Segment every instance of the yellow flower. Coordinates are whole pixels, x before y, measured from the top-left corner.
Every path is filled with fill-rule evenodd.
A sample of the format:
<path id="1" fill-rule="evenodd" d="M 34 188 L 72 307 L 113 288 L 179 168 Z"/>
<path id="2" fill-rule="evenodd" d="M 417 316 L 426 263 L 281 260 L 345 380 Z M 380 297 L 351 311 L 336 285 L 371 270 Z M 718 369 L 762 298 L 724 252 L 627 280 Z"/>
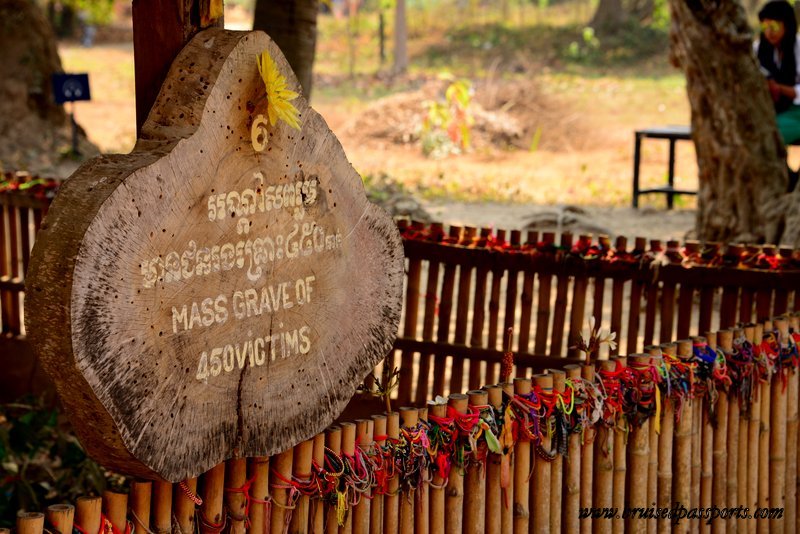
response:
<path id="1" fill-rule="evenodd" d="M 295 129 L 300 130 L 298 111 L 290 102 L 299 96 L 296 92 L 287 89 L 287 80 L 280 72 L 275 62 L 266 50 L 257 56 L 257 62 L 259 73 L 265 84 L 267 96 L 267 110 L 270 124 L 274 126 L 279 118 Z"/>

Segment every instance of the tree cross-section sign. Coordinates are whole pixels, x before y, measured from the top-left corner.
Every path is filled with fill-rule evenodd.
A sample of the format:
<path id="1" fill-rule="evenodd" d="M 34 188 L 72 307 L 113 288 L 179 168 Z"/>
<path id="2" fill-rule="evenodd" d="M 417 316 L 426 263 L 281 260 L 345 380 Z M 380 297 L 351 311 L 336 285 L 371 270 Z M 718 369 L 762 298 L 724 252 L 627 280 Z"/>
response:
<path id="1" fill-rule="evenodd" d="M 277 46 L 264 34 L 209 29 L 197 35 L 175 60 L 132 154 L 99 157 L 85 164 L 64 184 L 47 217 L 33 251 L 27 289 L 27 328 L 37 353 L 54 381 L 78 434 L 92 456 L 106 466 L 131 475 L 175 481 L 197 475 L 229 457 L 273 455 L 322 431 L 338 415 L 365 374 L 391 349 L 399 319 L 403 272 L 403 249 L 394 223 L 384 211 L 368 202 L 360 179 L 322 118 L 305 103 L 293 74 Z"/>

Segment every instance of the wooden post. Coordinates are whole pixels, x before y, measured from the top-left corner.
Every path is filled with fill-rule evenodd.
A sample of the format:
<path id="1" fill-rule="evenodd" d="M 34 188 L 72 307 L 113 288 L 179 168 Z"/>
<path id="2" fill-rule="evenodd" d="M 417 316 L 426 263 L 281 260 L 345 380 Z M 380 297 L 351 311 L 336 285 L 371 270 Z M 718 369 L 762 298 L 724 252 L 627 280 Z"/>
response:
<path id="1" fill-rule="evenodd" d="M 365 534 L 369 533 L 371 512 L 371 503 L 372 492 L 370 489 L 369 492 L 361 495 L 358 503 L 354 508 L 353 530 L 354 534 Z M 365 419 L 358 419 L 356 422 L 356 431 L 357 447 L 362 450 L 362 454 L 367 455 L 371 449 L 373 432 L 372 428 L 373 420 Z"/>
<path id="2" fill-rule="evenodd" d="M 388 493 L 384 498 L 384 534 L 397 534 L 399 522 L 399 476 L 396 475 L 388 481 Z M 390 440 L 395 439 L 399 439 L 400 433 L 400 425 L 398 412 L 390 412 L 387 417 L 387 433 Z"/>
<path id="3" fill-rule="evenodd" d="M 134 527 L 136 532 L 148 532 L 150 529 L 150 518 L 151 502 L 152 482 L 146 481 L 135 481 L 131 483 L 130 494 L 130 509 Z"/>
<path id="4" fill-rule="evenodd" d="M 672 400 L 665 397 L 662 403 L 663 417 L 658 445 L 659 454 L 658 459 L 658 508 L 668 508 L 672 506 L 673 460 L 673 440 L 675 416 Z M 658 533 L 666 533 L 671 532 L 671 521 L 666 518 L 658 518 Z M 675 355 L 676 345 L 668 343 L 660 345 L 661 353 L 668 356 Z"/>
<path id="5" fill-rule="evenodd" d="M 630 447 L 630 468 L 628 472 L 628 485 L 627 489 L 628 499 L 626 505 L 632 508 L 646 508 L 652 505 L 647 501 L 648 495 L 646 489 L 649 483 L 648 477 L 650 457 L 650 421 L 646 420 L 639 426 L 633 428 L 629 439 Z M 649 520 L 641 518 L 636 514 L 628 518 L 626 527 L 629 532 L 636 533 L 646 533 Z M 644 354 L 633 354 L 628 357 L 629 367 L 636 369 L 647 369 L 652 365 L 651 356 Z"/>
<path id="6" fill-rule="evenodd" d="M 514 534 L 524 534 L 528 532 L 530 519 L 529 506 L 529 488 L 528 477 L 530 473 L 531 451 L 530 442 L 524 440 L 516 441 L 514 455 L 514 495 L 513 500 Z M 531 380 L 524 378 L 515 378 L 513 382 L 515 395 L 528 395 L 531 391 Z"/>
<path id="7" fill-rule="evenodd" d="M 602 425 L 598 425 L 598 433 L 595 439 L 598 446 L 595 447 L 594 496 L 594 508 L 612 508 L 614 501 L 614 452 L 615 433 L 613 429 L 609 429 Z M 611 534 L 613 526 L 613 520 L 602 519 L 595 522 L 593 526 L 595 534 Z M 600 361 L 600 371 L 613 371 L 616 367 L 616 362 L 608 360 Z"/>
<path id="8" fill-rule="evenodd" d="M 542 458 L 541 453 L 549 453 L 552 441 L 547 430 L 548 421 L 543 419 L 540 421 L 542 436 L 541 450 L 534 455 L 534 473 L 532 479 L 531 511 L 533 531 L 543 533 L 550 532 L 550 507 L 551 467 L 549 462 Z M 532 378 L 534 385 L 545 394 L 551 394 L 553 390 L 553 375 L 536 374 Z"/>
<path id="9" fill-rule="evenodd" d="M 75 509 L 72 505 L 66 504 L 56 504 L 48 507 L 47 509 L 46 518 L 47 522 L 54 530 L 55 534 L 71 534 L 73 526 Z"/>
<path id="10" fill-rule="evenodd" d="M 691 497 L 692 475 L 692 442 L 693 408 L 694 400 L 687 398 L 678 421 L 675 436 L 675 470 L 673 482 L 673 501 L 679 503 L 689 509 L 693 506 Z M 693 351 L 691 340 L 682 340 L 677 342 L 678 357 L 685 362 L 691 359 Z M 673 528 L 673 532 L 687 532 L 689 528 L 689 521 L 682 521 Z"/>
<path id="11" fill-rule="evenodd" d="M 20 513 L 17 515 L 16 526 L 16 534 L 43 534 L 45 514 L 31 512 L 29 513 Z"/>
<path id="12" fill-rule="evenodd" d="M 196 494 L 197 488 L 197 478 L 192 478 L 180 483 L 174 485 L 173 502 L 175 518 L 182 532 L 195 532 L 195 510 L 196 506 L 195 501 L 191 498 L 200 499 Z M 80 500 L 78 503 L 78 513 L 80 513 Z M 87 530 L 87 532 L 96 532 L 93 530 Z"/>
<path id="13" fill-rule="evenodd" d="M 347 456 L 354 457 L 355 450 L 356 424 L 349 422 L 344 422 L 340 424 L 342 428 L 342 449 L 341 454 L 343 459 Z M 353 514 L 352 503 L 347 504 L 351 507 L 345 517 L 344 525 L 339 527 L 339 534 L 350 534 L 353 530 L 352 526 L 353 522 Z"/>
<path id="14" fill-rule="evenodd" d="M 441 473 L 437 472 L 433 475 L 430 487 L 429 505 L 430 519 L 430 534 L 444 534 L 445 530 L 445 485 L 447 482 L 441 475 Z M 441 418 L 445 417 L 447 406 L 444 404 L 437 404 L 432 401 L 428 401 L 428 407 L 429 415 Z"/>
<path id="15" fill-rule="evenodd" d="M 103 491 L 103 512 L 106 517 L 111 523 L 113 527 L 121 532 L 125 532 L 127 525 L 127 513 L 128 495 L 126 494 L 109 491 Z"/>
<path id="16" fill-rule="evenodd" d="M 272 507 L 270 521 L 270 530 L 271 534 L 284 534 L 291 519 L 291 511 L 290 493 L 282 479 L 286 480 L 290 480 L 292 475 L 293 455 L 293 450 L 289 449 L 272 458 L 273 466 L 273 471 L 270 475 L 270 487 L 272 498 Z M 277 478 L 279 474 L 281 478 Z"/>
<path id="17" fill-rule="evenodd" d="M 224 527 L 225 519 L 223 512 L 224 489 L 225 479 L 225 464 L 222 463 L 217 465 L 203 475 L 203 502 L 200 508 L 200 530 L 202 534 L 217 534 Z"/>
<path id="18" fill-rule="evenodd" d="M 445 532 L 448 534 L 461 534 L 463 529 L 464 478 L 464 472 L 465 466 L 453 465 L 450 474 L 445 494 Z M 466 395 L 459 393 L 453 393 L 449 395 L 448 403 L 457 413 L 462 414 L 467 413 L 468 399 Z"/>
<path id="19" fill-rule="evenodd" d="M 564 508 L 563 497 L 563 487 L 564 479 L 563 475 L 564 463 L 564 458 L 559 452 L 549 466 L 551 479 L 550 490 L 550 508 L 549 515 L 551 532 L 557 533 L 562 531 L 562 512 Z M 566 372 L 559 369 L 547 369 L 547 373 L 553 377 L 553 391 L 561 395 L 565 390 Z"/>
<path id="20" fill-rule="evenodd" d="M 581 452 L 580 496 L 580 508 L 590 508 L 595 505 L 593 504 L 594 478 L 594 445 L 597 438 L 596 432 L 593 428 L 594 437 L 583 444 Z M 592 384 L 595 379 L 595 369 L 594 365 L 584 365 L 581 369 L 581 373 L 582 379 Z M 581 534 L 590 534 L 592 531 L 592 520 L 589 516 L 580 520 L 580 530 Z"/>
<path id="21" fill-rule="evenodd" d="M 415 490 L 411 489 L 409 494 L 401 494 L 400 503 L 400 533 L 414 532 L 414 501 L 416 497 Z M 400 407 L 400 424 L 402 428 L 407 430 L 416 427 L 419 421 L 419 414 L 417 409 L 412 407 Z"/>
<path id="22" fill-rule="evenodd" d="M 293 477 L 299 480 L 309 480 L 311 477 L 311 471 L 314 440 L 310 439 L 302 442 L 293 448 Z M 289 528 L 290 534 L 306 534 L 308 531 L 310 502 L 310 497 L 306 495 L 300 495 L 297 500 L 292 515 Z"/>
<path id="23" fill-rule="evenodd" d="M 268 457 L 255 457 L 250 461 L 249 470 L 249 476 L 253 481 L 250 488 L 250 494 L 251 504 L 249 512 L 250 528 L 251 532 L 263 533 L 268 531 L 270 523 L 270 516 L 271 505 L 268 501 L 269 497 L 269 463 L 270 461 Z M 316 532 L 321 534 L 321 530 Z"/>
<path id="24" fill-rule="evenodd" d="M 99 532 L 102 522 L 101 518 L 102 514 L 102 497 L 95 497 L 81 496 L 76 499 L 76 503 L 73 526 L 85 532 Z"/>
<path id="25" fill-rule="evenodd" d="M 136 112 L 137 135 L 148 114 L 165 79 L 170 66 L 175 58 L 184 46 L 198 31 L 208 27 L 223 27 L 223 0 L 181 0 L 174 2 L 165 2 L 157 0 L 136 0 L 132 8 L 135 69 Z"/>
<path id="26" fill-rule="evenodd" d="M 370 511 L 370 532 L 382 532 L 384 522 L 383 513 L 384 495 L 380 494 L 374 494 Z M 374 438 L 376 449 L 376 454 L 381 454 L 381 448 L 386 444 L 387 422 L 387 417 L 384 415 L 373 415 L 372 418 L 374 426 Z"/>
<path id="27" fill-rule="evenodd" d="M 567 448 L 568 452 L 567 458 L 563 461 L 566 468 L 566 476 L 564 480 L 563 500 L 562 523 L 565 531 L 574 533 L 579 532 L 580 528 L 579 516 L 580 502 L 581 445 L 581 436 L 579 432 L 574 432 L 569 435 Z M 572 381 L 580 380 L 581 369 L 579 365 L 570 364 L 564 367 L 566 374 L 566 378 Z"/>
<path id="28" fill-rule="evenodd" d="M 486 510 L 484 526 L 484 531 L 488 534 L 500 534 L 502 525 L 502 504 L 501 471 L 503 455 L 490 452 L 487 457 L 486 478 Z M 498 413 L 502 405 L 502 389 L 497 385 L 486 386 L 488 404 Z"/>
<path id="29" fill-rule="evenodd" d="M 769 504 L 770 508 L 785 508 L 786 475 L 787 415 L 787 395 L 782 383 L 783 377 L 777 372 L 773 377 L 771 391 L 771 436 L 769 453 L 770 457 L 769 473 L 770 483 Z M 784 319 L 776 319 L 772 322 L 780 334 L 781 346 L 788 335 L 788 322 Z M 771 534 L 784 531 L 784 518 L 769 519 L 769 527 Z"/>
<path id="30" fill-rule="evenodd" d="M 465 460 L 465 467 L 466 471 L 464 497 L 464 532 L 470 534 L 484 533 L 486 518 L 486 475 L 484 464 L 478 459 L 473 457 Z M 468 395 L 468 402 L 471 407 L 479 407 L 488 405 L 488 392 L 481 390 L 469 390 Z"/>
<path id="31" fill-rule="evenodd" d="M 326 441 L 327 447 L 334 455 L 341 455 L 342 429 L 338 425 L 334 425 L 327 430 L 326 435 Z M 339 524 L 338 526 L 337 510 L 337 506 L 328 506 L 325 522 L 325 530 L 326 534 L 338 534 Z"/>

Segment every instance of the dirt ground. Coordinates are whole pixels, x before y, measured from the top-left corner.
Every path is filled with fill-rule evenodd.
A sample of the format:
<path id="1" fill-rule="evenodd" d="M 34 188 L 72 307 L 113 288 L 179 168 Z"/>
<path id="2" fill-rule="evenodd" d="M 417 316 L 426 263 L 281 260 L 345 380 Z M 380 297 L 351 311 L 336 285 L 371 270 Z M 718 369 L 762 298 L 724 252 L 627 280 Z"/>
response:
<path id="1" fill-rule="evenodd" d="M 487 77 L 474 83 L 474 109 L 473 144 L 470 152 L 437 160 L 424 156 L 420 147 L 419 134 L 425 113 L 425 102 L 440 96 L 446 84 L 434 78 L 408 79 L 408 90 L 381 98 L 372 97 L 376 82 L 365 88 L 351 87 L 344 97 L 338 81 L 317 79 L 312 104 L 338 136 L 356 170 L 363 175 L 386 174 L 413 194 L 434 219 L 447 223 L 512 229 L 526 228 L 533 218 L 538 218 L 536 228 L 657 238 L 684 238 L 694 224 L 693 197 L 682 197 L 675 203 L 679 209 L 666 213 L 664 197 L 643 198 L 644 210 L 630 210 L 633 129 L 647 125 L 687 123 L 688 107 L 681 83 L 651 84 L 643 92 L 641 80 L 563 78 L 544 75 L 509 80 Z M 91 140 L 104 152 L 129 152 L 135 141 L 132 45 L 128 44 L 105 44 L 86 49 L 67 43 L 59 48 L 67 72 L 89 72 L 94 100 L 78 104 L 75 114 Z M 643 145 L 643 184 L 664 183 L 667 159 L 666 143 L 656 141 Z M 682 188 L 696 189 L 696 167 L 690 142 L 679 145 L 676 174 Z M 65 161 L 56 171 L 67 176 L 77 164 Z M 578 206 L 583 213 L 564 212 L 563 206 Z"/>

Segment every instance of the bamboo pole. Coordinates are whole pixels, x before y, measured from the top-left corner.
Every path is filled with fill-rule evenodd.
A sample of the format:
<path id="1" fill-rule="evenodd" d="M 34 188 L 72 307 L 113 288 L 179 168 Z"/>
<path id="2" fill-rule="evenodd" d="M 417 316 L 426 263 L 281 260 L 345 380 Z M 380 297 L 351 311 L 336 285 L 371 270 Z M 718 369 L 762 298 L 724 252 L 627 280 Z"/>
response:
<path id="1" fill-rule="evenodd" d="M 429 503 L 430 525 L 429 525 L 431 534 L 443 534 L 445 531 L 445 492 L 444 487 L 447 482 L 437 470 L 433 475 L 430 487 Z M 443 404 L 437 404 L 433 401 L 428 401 L 428 409 L 431 416 L 442 418 L 446 416 L 447 405 Z"/>
<path id="2" fill-rule="evenodd" d="M 299 480 L 310 480 L 311 474 L 312 459 L 314 443 L 313 439 L 309 439 L 299 444 L 293 448 L 293 478 Z M 290 534 L 306 534 L 308 531 L 310 504 L 310 497 L 306 495 L 299 495 L 295 503 L 295 508 L 292 513 L 289 528 Z"/>
<path id="3" fill-rule="evenodd" d="M 562 511 L 564 507 L 563 496 L 563 487 L 564 479 L 563 475 L 564 463 L 564 459 L 561 454 L 557 454 L 555 458 L 550 464 L 551 477 L 550 492 L 550 509 L 549 513 L 550 521 L 550 528 L 552 532 L 561 532 L 562 528 Z M 548 369 L 547 373 L 553 377 L 553 390 L 561 395 L 565 390 L 566 373 L 562 370 L 556 369 Z M 564 439 L 569 439 L 565 435 Z"/>
<path id="4" fill-rule="evenodd" d="M 99 532 L 102 525 L 103 501 L 101 497 L 80 496 L 76 500 L 75 518 L 73 523 L 73 527 L 88 533 Z"/>
<path id="5" fill-rule="evenodd" d="M 478 534 L 484 532 L 486 519 L 486 494 L 485 465 L 480 459 L 473 456 L 465 460 L 465 479 L 463 519 L 464 532 L 468 534 Z M 472 390 L 467 393 L 469 406 L 478 410 L 488 404 L 488 393 L 483 390 Z"/>
<path id="6" fill-rule="evenodd" d="M 503 455 L 489 452 L 487 457 L 486 478 L 486 511 L 484 525 L 484 531 L 488 534 L 500 534 L 502 525 L 501 519 L 502 511 L 502 504 L 501 471 Z M 486 386 L 488 404 L 489 404 L 497 414 L 502 407 L 502 389 L 496 385 Z"/>
<path id="7" fill-rule="evenodd" d="M 272 507 L 270 521 L 270 530 L 271 534 L 284 534 L 290 522 L 292 509 L 292 504 L 290 501 L 290 493 L 286 486 L 284 480 L 290 480 L 292 475 L 293 455 L 293 450 L 290 449 L 272 457 L 272 472 L 270 475 L 270 487 L 272 498 Z"/>
<path id="8" fill-rule="evenodd" d="M 739 408 L 738 437 L 737 458 L 737 492 L 735 506 L 747 502 L 747 490 L 748 463 L 750 443 L 748 443 L 749 427 L 746 406 L 744 412 L 742 411 L 743 405 L 741 400 L 737 399 L 737 404 Z M 738 532 L 746 532 L 747 528 L 747 522 L 746 518 L 738 518 L 730 523 L 734 523 Z M 738 328 L 733 330 L 733 340 L 743 339 L 744 333 L 742 329 Z"/>
<path id="9" fill-rule="evenodd" d="M 610 509 L 614 502 L 614 450 L 615 434 L 614 430 L 601 425 L 596 439 L 600 443 L 595 447 L 594 494 L 594 507 Z M 612 532 L 613 526 L 613 520 L 602 519 L 594 522 L 593 527 L 594 534 L 608 534 Z M 600 361 L 600 371 L 610 372 L 616 368 L 616 362 L 609 360 Z"/>
<path id="10" fill-rule="evenodd" d="M 640 426 L 632 428 L 629 440 L 630 446 L 630 468 L 628 472 L 628 485 L 627 490 L 628 498 L 627 507 L 644 509 L 650 506 L 647 493 L 649 464 L 650 460 L 650 420 L 645 420 Z M 626 526 L 627 531 L 634 533 L 646 533 L 649 520 L 636 514 L 629 517 Z M 638 369 L 649 368 L 652 364 L 652 357 L 646 354 L 631 354 L 628 359 L 630 367 Z"/>
<path id="11" fill-rule="evenodd" d="M 785 508 L 786 474 L 787 463 L 786 458 L 787 434 L 787 395 L 782 383 L 783 377 L 777 374 L 773 377 L 771 392 L 771 418 L 770 463 L 769 467 L 770 483 L 769 504 L 771 508 Z M 780 332 L 781 345 L 788 335 L 788 322 L 784 319 L 774 319 L 774 326 Z M 769 527 L 771 534 L 779 533 L 784 531 L 784 517 L 769 520 Z"/>
<path id="12" fill-rule="evenodd" d="M 114 528 L 121 532 L 125 532 L 127 525 L 127 516 L 128 496 L 127 494 L 110 491 L 104 491 L 102 499 L 103 501 L 103 513 L 110 522 Z"/>
<path id="13" fill-rule="evenodd" d="M 566 476 L 563 481 L 563 509 L 561 513 L 563 529 L 567 532 L 574 533 L 579 532 L 580 528 L 579 516 L 580 502 L 581 443 L 581 436 L 579 432 L 574 432 L 569 435 L 567 448 L 568 454 L 562 465 L 566 467 Z M 581 369 L 579 365 L 570 364 L 565 366 L 566 378 L 572 381 L 580 380 Z"/>
<path id="14" fill-rule="evenodd" d="M 383 513 L 384 499 L 384 495 L 380 494 L 375 494 L 372 501 L 370 517 L 370 532 L 379 534 L 383 531 L 384 519 Z M 386 445 L 387 421 L 387 417 L 381 414 L 372 416 L 374 427 L 374 438 L 376 449 L 376 454 L 380 454 L 382 447 Z"/>
<path id="15" fill-rule="evenodd" d="M 354 507 L 353 518 L 353 530 L 354 534 L 365 534 L 369 533 L 371 512 L 371 501 L 372 491 L 370 490 L 366 493 L 361 495 L 358 504 Z M 361 450 L 364 455 L 368 455 L 371 448 L 373 431 L 372 426 L 372 420 L 364 419 L 358 419 L 356 422 L 356 439 L 357 447 Z"/>
<path id="16" fill-rule="evenodd" d="M 342 430 L 340 426 L 334 425 L 329 428 L 326 432 L 326 440 L 327 448 L 334 454 L 338 456 L 341 454 Z M 326 534 L 338 534 L 339 524 L 338 526 L 337 508 L 336 504 L 328 507 L 325 522 L 325 530 Z"/>
<path id="17" fill-rule="evenodd" d="M 166 534 L 172 532 L 172 514 L 173 492 L 173 485 L 165 481 L 162 480 L 153 482 L 152 513 L 152 529 L 155 534 Z"/>
<path id="18" fill-rule="evenodd" d="M 728 399 L 727 432 L 726 442 L 727 454 L 726 483 L 726 493 L 725 502 L 728 507 L 734 507 L 738 505 L 739 491 L 738 487 L 739 481 L 739 444 L 740 410 L 738 398 L 730 395 Z M 718 344 L 727 357 L 733 351 L 733 329 L 725 329 L 718 332 Z M 735 530 L 738 526 L 734 520 L 728 523 L 728 530 Z M 724 413 L 720 412 L 720 418 L 725 418 Z"/>
<path id="19" fill-rule="evenodd" d="M 797 369 L 793 368 L 790 378 L 789 389 L 787 393 L 788 398 L 787 411 L 787 471 L 786 512 L 786 529 L 796 528 L 800 519 L 798 511 L 798 496 L 797 485 L 800 481 L 798 474 L 800 463 L 797 459 L 798 449 L 800 445 L 799 429 L 800 419 L 798 400 L 800 393 L 800 374 Z M 790 332 L 797 333 L 800 329 L 800 317 L 796 314 L 790 314 L 786 317 L 789 321 Z"/>
<path id="20" fill-rule="evenodd" d="M 409 489 L 409 494 L 402 494 L 400 501 L 400 513 L 399 515 L 400 521 L 399 525 L 401 533 L 410 532 L 414 532 L 414 501 L 416 497 L 414 489 Z M 407 430 L 415 428 L 418 425 L 419 419 L 418 409 L 411 407 L 400 407 L 400 422 L 401 428 Z"/>
<path id="21" fill-rule="evenodd" d="M 759 447 L 760 451 L 759 462 L 758 507 L 769 508 L 770 480 L 770 469 L 769 460 L 771 425 L 771 378 L 765 383 L 760 383 L 761 415 L 761 421 L 759 439 Z M 771 322 L 756 325 L 754 335 L 760 345 L 765 331 L 771 329 Z M 765 534 L 770 532 L 769 521 L 759 520 L 756 524 L 758 534 Z"/>
<path id="22" fill-rule="evenodd" d="M 514 447 L 511 447 L 505 454 L 501 462 L 501 473 L 506 474 L 501 478 L 502 497 L 501 524 L 501 530 L 502 534 L 513 534 L 514 530 L 514 496 L 515 456 Z M 514 385 L 511 381 L 500 384 L 504 393 L 510 400 L 514 395 Z M 506 488 L 502 488 L 503 484 Z"/>
<path id="23" fill-rule="evenodd" d="M 627 446 L 627 432 L 618 425 L 614 430 L 613 455 L 613 493 L 612 497 L 613 507 L 620 511 L 624 510 L 627 503 L 626 496 Z M 625 526 L 625 522 L 621 512 L 611 520 L 612 533 L 617 534 L 621 534 L 624 530 Z M 615 356 L 612 361 L 619 364 L 623 368 L 627 367 L 627 358 L 622 356 Z"/>
<path id="24" fill-rule="evenodd" d="M 550 421 L 544 419 L 540 421 L 542 436 L 541 448 L 534 455 L 534 468 L 531 501 L 532 528 L 535 533 L 550 533 L 550 494 L 552 475 L 550 463 L 541 456 L 550 452 L 552 440 L 547 429 Z M 553 393 L 553 375 L 537 374 L 532 377 L 533 383 L 536 388 L 546 394 Z"/>
<path id="25" fill-rule="evenodd" d="M 759 437 L 761 421 L 761 404 L 760 385 L 754 375 L 751 388 L 750 402 L 751 400 L 749 419 L 747 424 L 748 434 L 748 447 L 747 487 L 745 505 L 754 511 L 758 503 L 759 465 L 760 449 Z M 755 325 L 751 324 L 745 327 L 745 338 L 755 345 Z M 754 520 L 748 522 L 746 532 L 756 533 L 758 523 Z"/>
<path id="26" fill-rule="evenodd" d="M 660 429 L 663 423 L 663 413 L 665 406 L 665 401 L 660 388 L 655 392 L 658 396 L 661 407 L 661 413 L 657 415 L 658 419 L 657 424 L 654 420 L 649 426 L 649 452 L 648 473 L 647 500 L 648 506 L 657 506 L 658 502 L 658 491 L 659 479 L 658 477 Z M 660 347 L 656 345 L 651 345 L 644 348 L 645 352 L 651 357 L 651 364 L 659 371 L 663 366 L 663 362 L 662 353 Z M 658 522 L 650 519 L 647 523 L 647 530 L 648 534 L 656 534 L 658 527 Z"/>
<path id="27" fill-rule="evenodd" d="M 250 490 L 245 486 L 247 479 L 247 461 L 243 458 L 235 458 L 227 461 L 224 465 L 225 470 L 224 487 L 224 502 L 228 512 L 228 516 L 230 520 L 230 534 L 244 534 L 246 523 L 248 519 L 247 512 L 247 498 L 246 491 Z"/>
<path id="28" fill-rule="evenodd" d="M 528 478 L 530 471 L 531 455 L 530 442 L 521 440 L 515 444 L 514 457 L 514 493 L 513 500 L 514 534 L 526 534 L 529 530 L 529 489 Z M 524 378 L 515 378 L 513 382 L 515 395 L 528 395 L 531 391 L 531 380 Z"/>
<path id="29" fill-rule="evenodd" d="M 174 484 L 173 503 L 175 519 L 182 533 L 191 533 L 195 532 L 195 515 L 196 504 L 194 499 L 200 500 L 196 494 L 197 488 L 197 478 L 192 478 L 175 485 Z M 80 512 L 80 502 L 77 510 Z M 90 533 L 96 531 L 90 530 Z"/>
<path id="30" fill-rule="evenodd" d="M 342 448 L 341 455 L 343 459 L 346 457 L 353 457 L 355 452 L 356 424 L 349 422 L 344 422 L 340 424 L 342 428 Z M 344 525 L 339 526 L 339 534 L 351 534 L 353 530 L 353 511 L 352 502 L 349 502 L 350 508 L 345 517 Z"/>
<path id="31" fill-rule="evenodd" d="M 130 494 L 130 508 L 133 525 L 135 532 L 148 532 L 150 529 L 150 518 L 151 504 L 152 482 L 148 481 L 135 481 L 131 483 Z"/>
<path id="32" fill-rule="evenodd" d="M 415 516 L 414 529 L 415 533 L 422 534 L 429 534 L 430 526 L 430 517 L 428 493 L 429 493 L 429 482 L 430 476 L 429 469 L 424 464 L 421 468 L 420 481 L 416 493 L 414 518 Z M 428 419 L 428 410 L 427 406 L 419 409 L 419 420 L 427 425 Z"/>
<path id="33" fill-rule="evenodd" d="M 262 534 L 268 531 L 271 521 L 271 509 L 272 505 L 269 501 L 269 473 L 270 457 L 254 457 L 250 463 L 250 477 L 253 481 L 250 490 L 251 505 L 249 511 L 250 527 L 250 531 L 256 534 Z"/>
<path id="34" fill-rule="evenodd" d="M 587 435 L 586 442 L 583 443 L 581 451 L 580 499 L 580 508 L 590 508 L 593 506 L 594 452 L 594 444 L 597 438 L 596 429 L 587 429 L 586 434 Z M 582 379 L 592 384 L 595 379 L 595 369 L 594 365 L 584 365 L 581 369 L 581 373 Z M 591 517 L 587 517 L 580 520 L 580 530 L 581 534 L 591 534 L 593 523 Z M 593 433 L 594 434 L 592 438 L 587 437 Z"/>
<path id="35" fill-rule="evenodd" d="M 397 534 L 399 521 L 399 477 L 396 475 L 388 481 L 388 493 L 384 498 L 384 530 L 385 534 Z M 399 413 L 395 412 L 390 412 L 387 417 L 387 433 L 390 440 L 399 439 L 400 433 Z"/>
<path id="36" fill-rule="evenodd" d="M 674 457 L 675 457 L 673 485 L 673 500 L 689 509 L 693 508 L 692 499 L 692 444 L 693 408 L 694 400 L 689 397 L 683 400 L 684 404 L 680 418 L 676 424 Z M 683 362 L 691 359 L 693 353 L 691 340 L 679 340 L 677 344 L 677 355 Z M 673 532 L 688 532 L 689 526 L 689 521 L 682 521 L 673 527 Z"/>
<path id="37" fill-rule="evenodd" d="M 200 531 L 204 534 L 218 534 L 220 530 L 226 526 L 225 516 L 223 514 L 223 506 L 225 474 L 225 464 L 222 463 L 215 466 L 203 475 L 203 488 L 202 497 L 203 501 L 200 507 Z"/>
<path id="38" fill-rule="evenodd" d="M 663 417 L 658 445 L 659 454 L 658 459 L 658 508 L 668 508 L 672 507 L 673 459 L 673 444 L 675 416 L 673 402 L 666 396 L 662 404 L 663 412 Z M 658 532 L 663 533 L 671 532 L 671 521 L 667 518 L 659 518 L 657 522 Z M 667 343 L 659 346 L 663 355 L 674 355 L 676 350 L 675 344 Z"/>
<path id="39" fill-rule="evenodd" d="M 55 504 L 47 507 L 46 520 L 56 534 L 72 534 L 75 510 L 74 506 L 67 504 Z"/>
<path id="40" fill-rule="evenodd" d="M 312 534 L 322 534 L 324 531 L 324 509 L 321 495 L 313 494 L 310 500 L 310 510 L 309 529 Z M 316 468 L 324 466 L 325 458 L 325 433 L 320 433 L 313 438 L 312 455 L 312 461 Z M 385 433 L 385 425 L 383 430 Z"/>
<path id="41" fill-rule="evenodd" d="M 44 521 L 45 517 L 44 514 L 35 512 L 22 512 L 17 515 L 16 524 L 16 534 L 42 534 L 44 529 Z"/>
<path id="42" fill-rule="evenodd" d="M 445 495 L 445 532 L 448 534 L 461 534 L 463 527 L 464 481 L 464 470 L 465 466 L 453 465 L 451 469 L 450 475 Z M 449 394 L 448 405 L 456 412 L 462 414 L 466 413 L 468 404 L 468 399 L 466 395 L 458 393 Z"/>
<path id="43" fill-rule="evenodd" d="M 713 449 L 714 429 L 709 416 L 709 410 L 711 406 L 711 400 L 706 396 L 701 403 L 701 449 L 700 453 L 701 459 L 700 490 L 699 498 L 700 507 L 707 509 L 711 508 L 713 501 L 712 493 L 713 483 Z M 705 337 L 698 336 L 695 340 L 698 343 L 707 343 L 711 350 L 716 350 L 716 333 L 713 336 L 713 343 L 710 335 Z M 701 534 L 705 534 L 711 532 L 711 525 L 705 521 L 701 521 L 699 527 Z M 724 391 L 720 391 L 717 395 L 725 395 Z"/>

